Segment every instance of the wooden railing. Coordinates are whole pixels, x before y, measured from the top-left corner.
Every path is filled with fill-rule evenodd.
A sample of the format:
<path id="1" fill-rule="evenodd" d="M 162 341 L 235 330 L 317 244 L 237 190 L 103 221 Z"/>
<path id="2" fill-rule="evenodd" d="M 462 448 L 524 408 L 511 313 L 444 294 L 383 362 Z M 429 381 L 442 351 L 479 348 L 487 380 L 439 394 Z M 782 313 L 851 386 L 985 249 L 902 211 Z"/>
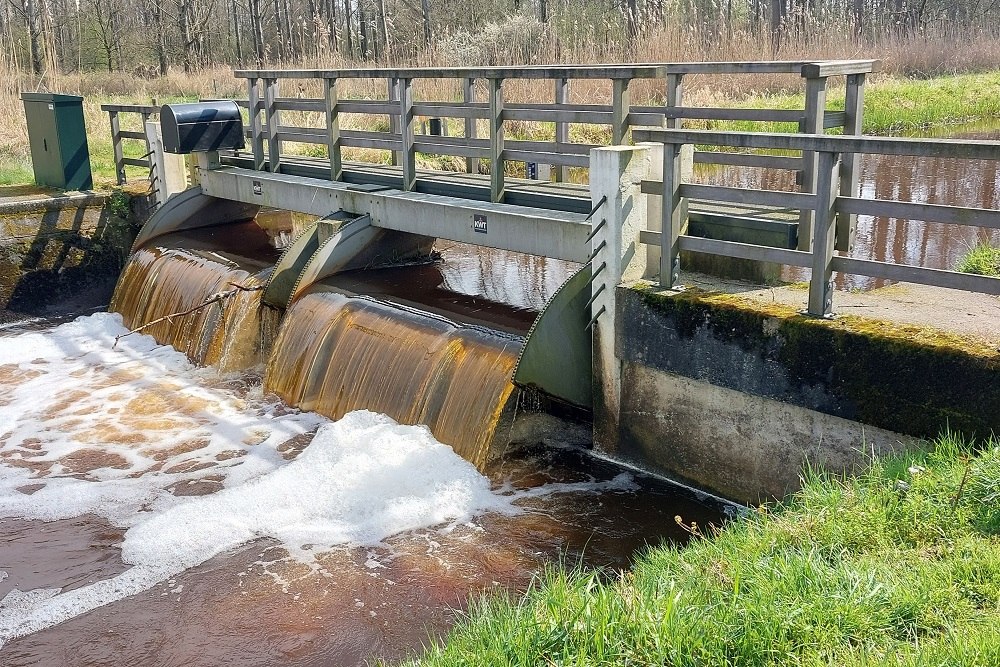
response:
<path id="1" fill-rule="evenodd" d="M 117 184 L 122 186 L 127 180 L 125 166 L 143 167 L 148 171 L 152 165 L 149 158 L 151 147 L 145 132 L 145 125 L 146 121 L 159 115 L 160 107 L 147 105 L 133 105 L 105 104 L 100 108 L 109 114 Z M 145 147 L 144 157 L 137 158 L 125 157 L 123 144 L 126 140 L 142 141 Z M 121 130 L 119 114 L 138 114 L 141 120 L 140 131 Z"/>
<path id="2" fill-rule="evenodd" d="M 860 134 L 866 74 L 878 70 L 878 60 L 813 62 L 791 61 L 769 62 L 681 63 L 599 66 L 546 66 L 511 68 L 445 68 L 297 70 L 240 70 L 234 74 L 248 80 L 249 136 L 255 168 L 281 172 L 283 141 L 326 145 L 331 180 L 341 180 L 343 168 L 342 148 L 355 147 L 392 151 L 392 164 L 401 165 L 403 190 L 413 190 L 416 185 L 416 152 L 465 158 L 467 172 L 477 171 L 480 159 L 488 161 L 493 202 L 503 202 L 505 162 L 515 161 L 553 166 L 556 181 L 568 180 L 568 167 L 588 167 L 591 144 L 570 142 L 569 124 L 594 124 L 610 126 L 611 145 L 627 144 L 629 129 L 639 126 L 679 127 L 684 119 L 719 121 L 783 122 L 798 123 L 802 132 L 813 134 L 838 126 L 848 135 Z M 802 110 L 710 108 L 683 106 L 683 77 L 695 74 L 734 75 L 796 74 L 805 81 L 805 104 Z M 807 153 L 800 157 L 697 153 L 696 162 L 790 169 L 800 172 L 799 180 L 807 190 L 813 185 L 817 156 Z M 551 81 L 554 101 L 527 104 L 505 101 L 504 81 L 530 79 Z M 414 99 L 414 81 L 430 79 L 459 79 L 463 93 L 462 100 L 427 101 Z M 581 80 L 610 80 L 612 104 L 570 104 L 571 83 Z M 553 141 L 510 140 L 505 133 L 506 121 L 535 121 L 555 124 Z M 346 79 L 386 80 L 385 99 L 342 99 L 337 83 Z M 638 79 L 660 79 L 667 83 L 663 105 L 632 105 L 628 84 Z M 464 120 L 463 137 L 418 135 L 415 130 L 418 115 Z M 389 131 L 342 130 L 340 117 L 346 113 L 389 116 Z M 323 98 L 282 97 L 278 88 L 281 80 L 322 80 Z M 825 111 L 829 78 L 846 76 L 846 105 L 844 111 Z M 317 112 L 325 115 L 325 127 L 295 127 L 282 123 L 282 112 Z M 844 167 L 846 184 L 857 187 L 857 161 L 847 160 Z M 488 100 L 475 99 L 475 81 L 488 83 Z M 487 120 L 488 136 L 478 137 L 476 120 Z"/>
<path id="3" fill-rule="evenodd" d="M 663 197 L 660 230 L 641 231 L 640 242 L 660 246 L 660 285 L 671 288 L 678 279 L 680 250 L 776 263 L 811 269 L 807 312 L 821 317 L 831 314 L 833 293 L 832 272 L 836 272 L 1000 295 L 1000 279 L 944 270 L 855 258 L 847 255 L 853 243 L 854 219 L 857 215 L 884 216 L 1000 230 L 1000 210 L 905 201 L 861 198 L 855 194 L 844 194 L 842 160 L 855 160 L 863 154 L 1000 161 L 1000 142 L 962 140 L 832 136 L 815 134 L 737 133 L 651 128 L 633 130 L 634 141 L 663 144 L 663 181 L 643 181 L 643 192 Z M 686 144 L 737 149 L 799 151 L 817 156 L 816 178 L 808 192 L 757 190 L 685 183 L 682 177 L 682 149 Z M 688 199 L 725 205 L 734 203 L 797 209 L 802 212 L 799 227 L 799 249 L 794 250 L 688 236 L 683 233 Z M 856 177 L 857 168 L 847 173 Z"/>

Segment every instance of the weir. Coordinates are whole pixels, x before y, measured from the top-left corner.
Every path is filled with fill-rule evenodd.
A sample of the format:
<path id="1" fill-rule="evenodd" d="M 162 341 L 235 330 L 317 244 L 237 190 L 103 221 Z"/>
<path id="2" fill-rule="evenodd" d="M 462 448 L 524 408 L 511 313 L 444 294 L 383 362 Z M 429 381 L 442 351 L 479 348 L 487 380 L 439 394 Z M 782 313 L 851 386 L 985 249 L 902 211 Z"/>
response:
<path id="1" fill-rule="evenodd" d="M 226 369 L 266 364 L 265 386 L 298 407 L 338 418 L 357 408 L 377 409 L 404 423 L 426 424 L 436 436 L 479 467 L 518 442 L 540 442 L 568 420 L 593 422 L 593 443 L 608 453 L 743 501 L 783 494 L 795 486 L 804 461 L 839 470 L 856 466 L 863 444 L 888 450 L 905 444 L 906 424 L 871 416 L 839 380 L 839 349 L 816 348 L 815 356 L 836 361 L 826 376 L 793 368 L 787 377 L 774 372 L 774 349 L 789 349 L 784 315 L 735 315 L 680 289 L 681 258 L 699 255 L 802 267 L 811 273 L 801 319 L 827 323 L 834 311 L 833 273 L 847 273 L 997 295 L 1000 280 L 852 257 L 858 216 L 890 214 L 1000 230 L 1000 211 L 863 198 L 858 188 L 858 163 L 863 154 L 998 159 L 998 143 L 859 137 L 865 74 L 878 68 L 874 61 L 811 63 L 705 63 L 611 67 L 474 70 L 360 70 L 243 72 L 249 83 L 247 130 L 233 103 L 170 107 L 174 133 L 187 115 L 199 119 L 183 130 L 199 137 L 191 158 L 193 187 L 167 197 L 137 238 L 113 304 L 131 327 L 195 307 L 224 289 L 238 289 L 232 301 L 158 324 L 150 330 L 200 363 L 220 363 Z M 540 257 L 568 266 L 560 287 L 529 312 L 458 291 L 421 290 L 444 242 Z M 681 77 L 702 73 L 745 74 L 799 72 L 807 82 L 806 110 L 800 111 L 699 109 L 680 106 Z M 610 78 L 613 105 L 504 104 L 504 80 L 568 78 Z M 505 120 L 612 124 L 613 147 L 504 140 Z M 692 163 L 731 164 L 799 172 L 795 191 L 754 190 L 692 182 Z M 490 103 L 414 103 L 410 86 L 421 78 L 486 79 Z M 278 255 L 252 220 L 269 206 L 315 217 Z M 489 121 L 490 139 L 475 137 L 475 122 L 463 137 L 418 137 L 413 118 L 421 112 Z M 680 130 L 679 119 L 739 120 L 799 122 L 802 134 Z M 505 166 L 517 161 L 588 169 L 587 185 L 536 182 L 505 176 Z M 430 173 L 416 168 L 416 151 L 488 159 L 491 174 Z M 389 102 L 339 99 L 338 80 L 388 77 Z M 630 80 L 665 78 L 668 104 L 654 108 L 629 105 Z M 375 134 L 340 129 L 340 116 L 348 114 L 389 114 L 399 127 Z M 283 78 L 311 79 L 324 85 L 322 99 L 279 98 L 276 83 Z M 393 166 L 347 163 L 340 153 L 351 146 L 393 151 Z M 949 395 L 929 397 L 926 406 L 940 414 L 972 415 L 978 409 Z M 846 77 L 847 103 L 843 113 L 825 110 L 827 79 Z M 325 144 L 326 160 L 281 154 L 283 142 Z M 282 111 L 325 116 L 325 128 L 283 125 Z M 738 317 L 743 342 L 725 340 L 726 317 Z M 901 365 L 922 364 L 928 350 L 918 347 Z M 697 364 L 704 348 L 724 356 Z M 183 138 L 164 136 L 164 144 L 183 146 Z M 978 428 L 1000 425 L 969 417 Z M 816 345 L 840 346 L 837 336 Z M 833 127 L 849 136 L 825 135 Z M 903 400 L 890 392 L 879 400 Z"/>

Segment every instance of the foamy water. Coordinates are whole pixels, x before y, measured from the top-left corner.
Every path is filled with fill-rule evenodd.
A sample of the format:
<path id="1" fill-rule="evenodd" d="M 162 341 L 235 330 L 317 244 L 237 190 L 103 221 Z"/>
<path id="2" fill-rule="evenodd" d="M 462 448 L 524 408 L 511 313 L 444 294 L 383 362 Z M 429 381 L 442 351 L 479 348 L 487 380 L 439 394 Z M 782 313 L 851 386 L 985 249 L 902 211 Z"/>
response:
<path id="1" fill-rule="evenodd" d="M 120 555 L 128 570 L 68 591 L 56 589 L 13 590 L 0 601 L 0 645 L 150 588 L 208 560 L 264 537 L 279 542 L 291 557 L 323 573 L 314 556 L 341 545 L 379 545 L 386 538 L 410 530 L 433 527 L 445 532 L 484 513 L 517 514 L 517 500 L 545 493 L 627 491 L 635 486 L 628 474 L 605 483 L 556 484 L 529 491 L 491 490 L 489 481 L 421 426 L 402 426 L 383 415 L 359 410 L 334 423 L 315 414 L 293 411 L 238 380 L 192 366 L 181 353 L 138 334 L 114 341 L 125 330 L 117 314 L 97 314 L 42 332 L 0 338 L 0 517 L 50 521 L 94 514 L 125 530 Z"/>

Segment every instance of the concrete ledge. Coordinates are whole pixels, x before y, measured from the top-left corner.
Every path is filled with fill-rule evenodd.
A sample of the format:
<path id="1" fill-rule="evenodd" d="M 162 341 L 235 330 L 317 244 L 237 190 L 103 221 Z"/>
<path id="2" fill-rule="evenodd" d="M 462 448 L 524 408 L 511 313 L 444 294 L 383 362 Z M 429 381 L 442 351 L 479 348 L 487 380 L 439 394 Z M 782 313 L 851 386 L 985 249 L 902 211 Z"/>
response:
<path id="1" fill-rule="evenodd" d="M 9 311 L 4 317 L 20 314 L 42 314 L 55 304 L 98 288 L 103 292 L 92 296 L 98 304 L 106 301 L 128 254 L 132 238 L 148 211 L 148 197 L 137 189 L 117 190 L 111 193 L 84 192 L 78 193 L 32 192 L 26 187 L 5 189 L 11 195 L 0 199 L 0 311 Z"/>
<path id="2" fill-rule="evenodd" d="M 618 287 L 616 353 L 623 371 L 618 454 L 733 498 L 749 501 L 768 495 L 780 496 L 794 488 L 805 462 L 837 472 L 861 465 L 873 450 L 882 452 L 949 429 L 981 439 L 1000 432 L 1000 350 L 994 342 L 929 327 L 847 315 L 831 321 L 804 316 L 791 306 L 699 290 L 660 293 L 641 283 L 637 288 Z"/>
<path id="3" fill-rule="evenodd" d="M 87 191 L 87 192 L 64 193 L 48 196 L 41 196 L 28 199 L 0 200 L 0 216 L 13 216 L 23 214 L 42 213 L 70 208 L 104 207 L 111 193 Z"/>
<path id="4" fill-rule="evenodd" d="M 837 472 L 854 471 L 862 467 L 873 453 L 883 453 L 915 445 L 915 439 L 835 416 L 650 368 L 640 363 L 624 363 L 620 443 L 616 455 L 641 466 L 741 502 L 752 503 L 771 497 L 780 498 L 797 489 L 806 466 Z"/>

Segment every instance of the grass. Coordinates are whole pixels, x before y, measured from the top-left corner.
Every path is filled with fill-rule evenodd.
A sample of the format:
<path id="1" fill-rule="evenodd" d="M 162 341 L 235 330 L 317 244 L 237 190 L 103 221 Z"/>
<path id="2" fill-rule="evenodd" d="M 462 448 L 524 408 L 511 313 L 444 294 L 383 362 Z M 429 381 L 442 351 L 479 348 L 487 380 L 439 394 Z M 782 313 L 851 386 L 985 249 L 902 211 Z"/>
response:
<path id="1" fill-rule="evenodd" d="M 994 439 L 978 450 L 948 434 L 927 451 L 877 460 L 858 478 L 839 479 L 810 472 L 801 491 L 779 506 L 763 506 L 717 531 L 681 549 L 665 546 L 649 550 L 631 570 L 620 574 L 550 569 L 540 575 L 525 596 L 500 595 L 479 600 L 443 643 L 432 646 L 420 660 L 422 666 L 481 665 L 746 665 L 751 666 L 996 665 L 1000 647 L 1000 443 Z"/>
<path id="2" fill-rule="evenodd" d="M 984 241 L 972 248 L 962 258 L 956 267 L 957 271 L 965 273 L 1000 277 L 1000 248 Z"/>

